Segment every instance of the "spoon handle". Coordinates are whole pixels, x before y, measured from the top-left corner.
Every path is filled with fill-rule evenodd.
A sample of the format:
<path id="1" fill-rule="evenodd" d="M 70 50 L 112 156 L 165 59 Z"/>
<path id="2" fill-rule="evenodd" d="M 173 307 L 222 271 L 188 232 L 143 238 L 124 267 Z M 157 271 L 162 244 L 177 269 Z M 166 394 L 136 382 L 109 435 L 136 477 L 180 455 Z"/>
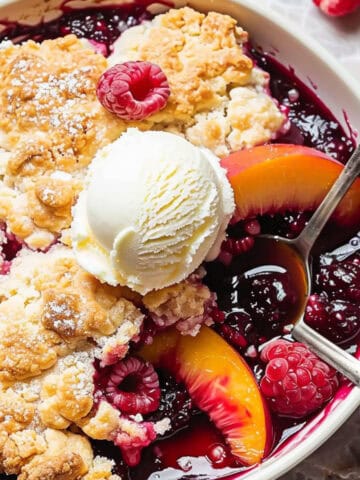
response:
<path id="1" fill-rule="evenodd" d="M 355 385 L 360 386 L 360 361 L 333 343 L 328 340 L 310 327 L 301 319 L 294 327 L 292 331 L 292 334 L 295 339 L 308 345 L 310 349 L 326 362 L 332 366 L 353 382 Z"/>
<path id="2" fill-rule="evenodd" d="M 357 177 L 360 173 L 360 143 L 350 158 L 339 176 L 336 180 L 318 208 L 314 213 L 306 226 L 294 242 L 300 253 L 306 258 L 308 255 L 313 245 L 327 221 Z"/>

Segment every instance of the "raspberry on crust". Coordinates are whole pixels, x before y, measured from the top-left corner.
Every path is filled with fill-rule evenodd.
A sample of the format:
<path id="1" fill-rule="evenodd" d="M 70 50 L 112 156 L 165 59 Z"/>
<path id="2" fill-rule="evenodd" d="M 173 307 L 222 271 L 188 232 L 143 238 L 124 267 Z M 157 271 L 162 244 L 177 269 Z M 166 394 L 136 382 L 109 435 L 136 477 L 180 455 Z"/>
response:
<path id="1" fill-rule="evenodd" d="M 248 38 L 247 32 L 237 25 L 235 19 L 212 11 L 206 15 L 186 7 L 179 9 L 172 9 L 164 14 L 156 16 L 154 20 L 129 29 L 122 34 L 115 44 L 114 53 L 108 58 L 111 65 L 128 61 L 146 61 L 159 65 L 167 77 L 170 88 L 170 95 L 166 107 L 149 118 L 154 128 L 180 134 L 196 145 L 207 147 L 219 156 L 226 155 L 232 151 L 266 142 L 275 136 L 282 127 L 286 119 L 268 93 L 269 75 L 254 66 L 252 61 L 244 52 L 244 45 Z"/>
<path id="2" fill-rule="evenodd" d="M 102 74 L 97 87 L 97 95 L 100 102 L 107 110 L 121 118 L 127 120 L 142 120 L 152 115 L 165 107 L 170 91 L 166 77 L 160 67 L 149 62 L 132 61 L 115 65 Z"/>

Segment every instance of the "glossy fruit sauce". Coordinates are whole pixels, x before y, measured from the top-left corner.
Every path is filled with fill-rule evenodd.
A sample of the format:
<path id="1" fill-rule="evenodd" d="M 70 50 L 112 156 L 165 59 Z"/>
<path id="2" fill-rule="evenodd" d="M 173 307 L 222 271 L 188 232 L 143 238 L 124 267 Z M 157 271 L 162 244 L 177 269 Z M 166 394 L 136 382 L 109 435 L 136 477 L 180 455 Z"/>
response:
<path id="1" fill-rule="evenodd" d="M 207 264 L 205 281 L 218 297 L 218 303 L 225 315 L 225 321 L 215 323 L 214 328 L 243 355 L 259 381 L 265 369 L 258 357 L 258 347 L 273 336 L 288 336 L 288 318 L 299 306 L 290 271 L 279 267 L 270 273 L 267 269 L 252 271 L 251 250 L 259 233 L 270 233 L 293 237 L 297 236 L 311 216 L 310 212 L 288 212 L 246 220 L 230 225 L 228 231 L 229 236 L 217 261 Z M 146 418 L 155 421 L 168 416 L 171 420 L 171 430 L 164 438 L 143 450 L 141 463 L 135 468 L 126 467 L 117 448 L 108 442 L 94 442 L 95 452 L 115 459 L 117 472 L 126 480 L 145 480 L 208 479 L 226 476 L 246 469 L 232 456 L 221 435 L 203 414 L 193 404 L 183 385 L 179 384 L 165 371 L 160 371 L 161 399 L 159 409 Z M 348 231 L 332 228 L 331 221 L 314 248 L 314 292 L 308 312 L 308 321 L 334 341 L 351 349 L 357 343 L 360 333 L 360 257 L 352 256 L 344 262 L 327 265 L 322 254 L 346 242 L 356 233 L 354 229 Z M 289 132 L 276 140 L 281 143 L 293 143 L 314 147 L 345 163 L 354 149 L 354 139 L 346 133 L 328 109 L 310 89 L 297 79 L 294 73 L 281 65 L 269 55 L 248 45 L 248 53 L 258 65 L 271 74 L 270 91 L 287 112 L 292 125 Z M 140 1 L 137 5 L 76 11 L 66 10 L 60 19 L 33 27 L 9 24 L 7 30 L 0 35 L 0 40 L 22 41 L 29 38 L 39 41 L 72 33 L 95 42 L 104 55 L 110 53 L 112 44 L 124 30 L 152 17 Z M 310 418 L 298 420 L 281 418 L 273 414 L 274 444 L 277 448 L 304 425 Z M 5 258 L 10 262 L 21 245 L 11 238 Z M 262 263 L 280 263 L 266 252 Z"/>

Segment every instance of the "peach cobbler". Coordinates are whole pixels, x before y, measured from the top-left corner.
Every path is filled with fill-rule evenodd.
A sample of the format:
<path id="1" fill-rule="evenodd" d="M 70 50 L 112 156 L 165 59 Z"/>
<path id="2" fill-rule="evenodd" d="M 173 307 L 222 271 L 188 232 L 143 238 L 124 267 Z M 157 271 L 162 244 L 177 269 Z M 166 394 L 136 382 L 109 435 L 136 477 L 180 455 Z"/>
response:
<path id="1" fill-rule="evenodd" d="M 299 234 L 355 147 L 335 118 L 304 84 L 268 55 L 252 47 L 246 31 L 230 16 L 214 12 L 204 14 L 186 6 L 153 16 L 143 4 L 65 10 L 59 18 L 33 26 L 9 22 L 0 33 L 0 235 L 1 257 L 0 294 L 0 472 L 25 480 L 137 480 L 223 477 L 259 464 L 335 397 L 344 379 L 305 346 L 291 338 L 290 313 L 297 301 L 289 273 L 269 251 L 254 259 L 253 248 L 262 233 L 278 234 L 292 238 Z M 306 307 L 306 322 L 329 339 L 355 354 L 360 337 L 360 182 L 358 178 L 334 214 L 314 251 L 314 286 Z M 260 267 L 270 262 L 278 266 L 270 273 Z"/>

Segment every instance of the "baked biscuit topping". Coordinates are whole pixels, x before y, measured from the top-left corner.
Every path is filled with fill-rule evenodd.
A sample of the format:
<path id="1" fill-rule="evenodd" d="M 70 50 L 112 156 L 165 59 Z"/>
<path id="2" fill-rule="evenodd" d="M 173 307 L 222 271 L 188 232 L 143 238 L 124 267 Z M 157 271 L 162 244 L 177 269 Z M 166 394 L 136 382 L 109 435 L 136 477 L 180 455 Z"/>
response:
<path id="1" fill-rule="evenodd" d="M 29 253 L 24 250 L 14 261 L 9 275 L 0 277 L 0 328 L 1 332 L 0 341 L 0 380 L 9 384 L 18 380 L 33 377 L 50 368 L 56 363 L 57 359 L 65 356 L 76 349 L 88 347 L 87 343 L 90 338 L 102 348 L 106 348 L 108 341 L 116 342 L 120 345 L 127 345 L 130 339 L 138 334 L 142 321 L 143 315 L 125 296 L 127 289 L 103 285 L 78 266 L 70 249 L 56 246 L 46 254 L 40 253 Z"/>
<path id="2" fill-rule="evenodd" d="M 78 266 L 70 248 L 63 246 L 54 246 L 46 253 L 35 253 L 23 249 L 13 262 L 10 274 L 0 277 L 0 438 L 1 446 L 0 471 L 17 474 L 24 479 L 55 478 L 60 474 L 69 479 L 82 478 L 89 480 L 96 477 L 94 468 L 105 468 L 106 475 L 98 478 L 111 478 L 111 464 L 92 459 L 92 453 L 78 453 L 74 445 L 84 444 L 87 450 L 91 448 L 81 436 L 61 432 L 75 425 L 91 438 L 112 441 L 122 449 L 124 455 L 139 455 L 140 449 L 166 430 L 168 423 L 167 419 L 154 423 L 131 419 L 109 403 L 106 397 L 94 384 L 95 362 L 106 372 L 107 367 L 119 361 L 127 354 L 130 340 L 135 340 L 140 336 L 144 315 L 134 303 L 148 307 L 149 314 L 158 324 L 176 324 L 181 333 L 195 333 L 203 322 L 212 323 L 207 311 L 215 301 L 207 287 L 200 285 L 196 276 L 173 287 L 143 298 L 125 288 L 102 284 Z M 62 454 L 56 453 L 54 462 L 48 461 L 53 451 L 53 440 L 62 442 Z"/>
<path id="3" fill-rule="evenodd" d="M 95 429 L 93 425 L 96 417 L 93 374 L 95 359 L 105 357 L 110 344 L 117 354 L 111 361 L 118 361 L 127 351 L 129 341 L 140 333 L 143 315 L 131 301 L 125 298 L 127 289 L 106 286 L 101 284 L 77 265 L 70 249 L 61 246 L 52 248 L 47 254 L 23 251 L 13 263 L 10 275 L 0 277 L 0 326 L 1 330 L 0 365 L 0 441 L 2 445 L 0 461 L 0 471 L 19 474 L 19 478 L 60 478 L 76 479 L 91 474 L 93 459 L 91 447 L 82 436 L 54 431 L 63 430 L 75 424 L 86 427 L 88 436 Z M 121 433 L 120 414 L 109 405 L 117 419 L 116 425 L 106 426 L 109 440 Z M 103 478 L 111 478 L 111 464 L 104 462 L 105 473 Z M 62 446 L 56 449 L 58 440 Z M 102 465 L 97 461 L 97 470 Z"/>
<path id="4" fill-rule="evenodd" d="M 126 30 L 115 44 L 114 52 L 109 59 L 110 64 L 131 60 L 149 61 L 160 66 L 166 75 L 170 86 L 171 93 L 166 107 L 148 119 L 155 124 L 153 128 L 170 131 L 183 135 L 194 144 L 207 147 L 219 156 L 228 154 L 230 151 L 263 143 L 274 137 L 285 122 L 285 118 L 267 92 L 269 75 L 255 67 L 252 61 L 244 52 L 244 45 L 248 38 L 247 33 L 229 16 L 210 11 L 207 16 L 187 7 L 180 9 L 173 9 L 166 13 L 155 17 L 153 21 Z"/>

